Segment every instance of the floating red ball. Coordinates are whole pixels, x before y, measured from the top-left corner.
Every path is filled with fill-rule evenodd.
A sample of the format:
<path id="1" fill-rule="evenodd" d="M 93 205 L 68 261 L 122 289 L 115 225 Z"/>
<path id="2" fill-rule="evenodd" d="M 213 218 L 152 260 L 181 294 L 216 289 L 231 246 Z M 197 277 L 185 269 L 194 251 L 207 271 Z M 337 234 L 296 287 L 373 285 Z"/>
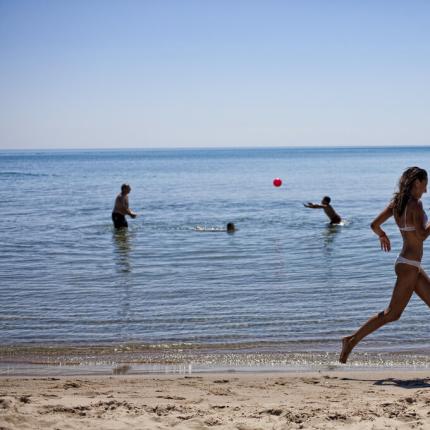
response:
<path id="1" fill-rule="evenodd" d="M 282 180 L 279 178 L 275 178 L 273 181 L 273 185 L 276 187 L 280 187 L 282 184 Z"/>

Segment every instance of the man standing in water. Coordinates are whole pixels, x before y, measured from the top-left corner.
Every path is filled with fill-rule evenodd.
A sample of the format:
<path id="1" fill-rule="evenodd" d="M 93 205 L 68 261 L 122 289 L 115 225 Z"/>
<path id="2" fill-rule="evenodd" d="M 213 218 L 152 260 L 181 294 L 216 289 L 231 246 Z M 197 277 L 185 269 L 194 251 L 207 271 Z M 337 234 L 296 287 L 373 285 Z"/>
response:
<path id="1" fill-rule="evenodd" d="M 131 189 L 130 184 L 122 184 L 121 189 L 121 193 L 117 195 L 114 206 L 112 214 L 112 218 L 115 228 L 129 227 L 125 217 L 127 214 L 132 218 L 136 218 L 137 214 L 129 208 L 128 194 L 130 193 Z"/>
<path id="2" fill-rule="evenodd" d="M 321 204 L 315 204 L 310 202 L 306 204 L 303 205 L 308 208 L 319 209 L 323 209 L 325 213 L 330 220 L 330 224 L 337 224 L 341 223 L 341 219 L 340 215 L 336 212 L 332 206 L 330 205 L 331 199 L 328 195 L 322 198 Z"/>

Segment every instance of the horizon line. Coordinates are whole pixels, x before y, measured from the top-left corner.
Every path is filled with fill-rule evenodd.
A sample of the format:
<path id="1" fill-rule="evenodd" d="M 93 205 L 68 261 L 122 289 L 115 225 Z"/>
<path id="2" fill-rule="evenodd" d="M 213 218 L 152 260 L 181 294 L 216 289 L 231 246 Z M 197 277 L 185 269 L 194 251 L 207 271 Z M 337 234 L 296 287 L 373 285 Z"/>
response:
<path id="1" fill-rule="evenodd" d="M 185 151 L 196 150 L 240 150 L 289 149 L 373 149 L 396 148 L 407 149 L 430 148 L 430 142 L 429 144 L 419 145 L 394 144 L 392 145 L 365 145 L 361 146 L 353 145 L 320 145 L 316 146 L 308 145 L 269 146 L 212 146 L 208 147 L 200 146 L 157 147 L 91 147 L 87 148 L 81 147 L 71 147 L 33 148 L 0 148 L 0 152 L 17 152 L 52 151 L 122 151 L 126 150 L 149 151 L 158 151 L 181 150 Z"/>

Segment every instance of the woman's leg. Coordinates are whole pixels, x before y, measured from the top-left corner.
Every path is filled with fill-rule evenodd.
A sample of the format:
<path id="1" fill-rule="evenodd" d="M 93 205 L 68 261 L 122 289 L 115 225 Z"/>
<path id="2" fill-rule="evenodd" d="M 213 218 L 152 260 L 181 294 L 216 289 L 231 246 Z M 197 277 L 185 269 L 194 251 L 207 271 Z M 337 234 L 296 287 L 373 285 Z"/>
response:
<path id="1" fill-rule="evenodd" d="M 421 269 L 419 275 L 417 283 L 415 289 L 416 294 L 430 307 L 430 279 L 429 277 L 423 269 Z"/>
<path id="2" fill-rule="evenodd" d="M 346 363 L 349 355 L 352 350 L 363 338 L 384 325 L 399 319 L 402 313 L 409 301 L 417 284 L 420 271 L 416 267 L 405 264 L 397 264 L 395 268 L 397 276 L 396 284 L 394 288 L 389 306 L 384 310 L 371 318 L 361 327 L 353 335 L 343 338 L 342 343 L 342 350 L 339 359 L 340 363 Z"/>

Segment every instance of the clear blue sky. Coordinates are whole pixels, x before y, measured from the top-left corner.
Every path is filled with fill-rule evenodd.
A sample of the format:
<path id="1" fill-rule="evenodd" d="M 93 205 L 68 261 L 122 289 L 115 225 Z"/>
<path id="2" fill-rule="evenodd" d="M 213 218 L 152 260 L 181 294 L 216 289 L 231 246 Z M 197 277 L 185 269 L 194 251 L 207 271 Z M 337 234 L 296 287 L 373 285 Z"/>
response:
<path id="1" fill-rule="evenodd" d="M 35 1 L 0 0 L 0 149 L 21 148 L 199 147 L 373 145 L 430 145 L 430 1 L 424 0 L 333 0 L 257 0 L 155 0 L 147 1 L 69 0 Z"/>

